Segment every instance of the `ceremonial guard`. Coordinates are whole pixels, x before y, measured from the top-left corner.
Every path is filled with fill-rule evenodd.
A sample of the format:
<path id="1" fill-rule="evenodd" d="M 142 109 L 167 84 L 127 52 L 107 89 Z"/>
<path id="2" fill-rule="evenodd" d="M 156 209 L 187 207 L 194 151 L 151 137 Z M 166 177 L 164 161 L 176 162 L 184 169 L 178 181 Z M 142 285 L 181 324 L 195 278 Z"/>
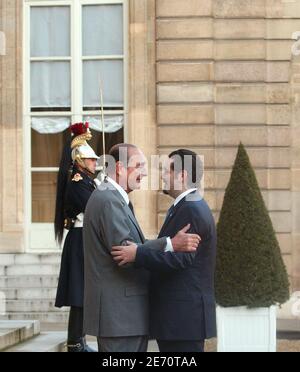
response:
<path id="1" fill-rule="evenodd" d="M 60 165 L 58 177 L 55 222 L 55 234 L 57 241 L 61 244 L 63 240 L 65 229 L 69 230 L 64 243 L 59 281 L 55 306 L 59 308 L 64 307 L 70 307 L 70 312 L 68 330 L 68 352 L 93 352 L 93 350 L 87 346 L 83 332 L 83 310 L 84 288 L 84 263 L 83 240 L 82 232 L 85 208 L 91 195 L 96 188 L 94 180 L 96 172 L 96 168 L 98 157 L 93 150 L 88 144 L 87 141 L 91 140 L 92 136 L 87 123 L 79 123 L 71 126 L 72 138 L 64 149 Z"/>

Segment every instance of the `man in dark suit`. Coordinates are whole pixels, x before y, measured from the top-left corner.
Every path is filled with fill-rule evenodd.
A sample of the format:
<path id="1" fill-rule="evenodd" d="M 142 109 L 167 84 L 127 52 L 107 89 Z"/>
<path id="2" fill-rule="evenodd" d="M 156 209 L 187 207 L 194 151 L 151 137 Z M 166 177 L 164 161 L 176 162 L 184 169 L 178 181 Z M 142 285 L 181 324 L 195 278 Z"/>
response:
<path id="1" fill-rule="evenodd" d="M 216 254 L 216 231 L 214 219 L 208 205 L 200 195 L 198 189 L 203 175 L 201 159 L 194 153 L 188 150 L 178 150 L 169 155 L 169 162 L 164 169 L 163 178 L 165 185 L 165 192 L 176 200 L 169 211 L 159 236 L 172 236 L 185 225 L 191 224 L 190 232 L 200 235 L 202 240 L 196 252 L 190 253 L 156 251 L 132 244 L 128 247 L 114 247 L 112 254 L 120 266 L 134 261 L 137 268 L 145 268 L 151 271 L 150 302 L 150 329 L 151 337 L 157 340 L 161 352 L 203 352 L 205 340 L 216 336 L 216 324 L 214 286 L 214 278 Z"/>

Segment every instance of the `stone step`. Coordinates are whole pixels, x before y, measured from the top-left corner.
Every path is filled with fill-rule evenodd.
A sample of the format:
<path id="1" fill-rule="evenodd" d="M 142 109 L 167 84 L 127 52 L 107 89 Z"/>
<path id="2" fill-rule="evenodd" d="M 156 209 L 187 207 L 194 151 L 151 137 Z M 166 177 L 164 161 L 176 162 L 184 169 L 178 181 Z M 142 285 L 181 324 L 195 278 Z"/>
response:
<path id="1" fill-rule="evenodd" d="M 24 288 L 57 288 L 58 282 L 58 275 L 46 275 L 42 276 L 38 275 L 19 275 L 17 276 L 4 276 L 0 277 L 0 290 L 8 288 L 14 289 L 15 288 L 19 289 Z"/>
<path id="2" fill-rule="evenodd" d="M 59 310 L 54 306 L 55 304 L 55 300 L 41 299 L 26 299 L 22 300 L 5 300 L 5 311 L 9 313 L 12 312 L 54 312 Z"/>
<path id="3" fill-rule="evenodd" d="M 0 321 L 0 351 L 5 350 L 20 343 L 30 339 L 40 334 L 40 323 L 37 321 Z"/>
<path id="4" fill-rule="evenodd" d="M 6 352 L 66 352 L 66 332 L 48 332 L 46 333 L 42 333 L 30 340 L 12 347 L 6 350 Z"/>
<path id="5" fill-rule="evenodd" d="M 19 331 L 18 329 L 0 329 L 0 351 L 2 351 L 6 349 L 19 343 L 20 342 Z"/>
<path id="6" fill-rule="evenodd" d="M 51 264 L 47 264 L 43 265 L 37 264 L 38 265 L 32 264 L 34 265 L 28 264 L 30 265 L 18 265 L 6 266 L 0 267 L 0 276 L 19 276 L 30 275 L 28 276 L 37 275 L 41 276 L 46 275 L 51 276 L 60 274 L 59 273 L 60 267 L 60 265 Z"/>
<path id="7" fill-rule="evenodd" d="M 5 320 L 37 320 L 41 322 L 39 323 L 49 324 L 47 323 L 56 324 L 65 324 L 65 326 L 68 322 L 69 314 L 68 308 L 63 310 L 59 310 L 55 312 L 20 312 L 18 313 L 14 312 L 10 313 L 8 312 L 4 315 L 0 315 L 0 319 Z"/>
<path id="8" fill-rule="evenodd" d="M 26 265 L 30 264 L 31 265 L 42 264 L 40 265 L 47 264 L 60 264 L 61 258 L 61 253 L 52 253 L 48 254 L 0 254 L 0 266 Z"/>
<path id="9" fill-rule="evenodd" d="M 3 292 L 4 293 L 7 300 L 18 300 L 33 299 L 31 300 L 38 299 L 46 299 L 51 300 L 53 301 L 56 297 L 56 292 L 57 292 L 56 288 L 25 288 L 21 289 L 4 289 Z"/>

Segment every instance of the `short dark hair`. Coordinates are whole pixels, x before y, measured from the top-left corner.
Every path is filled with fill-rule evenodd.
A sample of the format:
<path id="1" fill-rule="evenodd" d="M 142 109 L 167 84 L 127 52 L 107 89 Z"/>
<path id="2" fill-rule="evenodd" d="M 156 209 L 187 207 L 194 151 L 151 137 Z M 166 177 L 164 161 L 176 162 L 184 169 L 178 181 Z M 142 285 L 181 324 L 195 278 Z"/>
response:
<path id="1" fill-rule="evenodd" d="M 172 152 L 169 156 L 169 158 L 174 158 L 174 162 L 171 166 L 173 171 L 187 171 L 188 179 L 188 186 L 192 188 L 193 187 L 199 187 L 203 176 L 204 171 L 203 167 L 203 163 L 199 156 L 194 152 L 190 150 L 184 149 L 180 149 Z"/>
<path id="2" fill-rule="evenodd" d="M 132 144 L 122 143 L 123 144 L 119 144 L 115 145 L 110 149 L 109 154 L 115 161 L 116 163 L 120 161 L 120 149 L 123 148 L 127 149 L 127 151 L 131 149 L 137 149 L 137 146 L 136 146 Z M 128 153 L 128 161 L 130 157 Z"/>

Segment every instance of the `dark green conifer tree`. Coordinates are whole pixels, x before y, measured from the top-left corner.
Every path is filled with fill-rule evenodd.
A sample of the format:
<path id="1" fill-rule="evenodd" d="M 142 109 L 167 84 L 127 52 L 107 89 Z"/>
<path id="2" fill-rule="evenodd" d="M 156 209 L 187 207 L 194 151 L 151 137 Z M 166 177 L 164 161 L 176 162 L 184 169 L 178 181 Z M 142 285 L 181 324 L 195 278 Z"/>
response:
<path id="1" fill-rule="evenodd" d="M 246 306 L 250 308 L 267 307 L 277 304 L 284 304 L 289 298 L 289 282 L 287 272 L 281 254 L 279 245 L 252 166 L 244 146 L 240 144 L 230 181 L 226 191 L 223 205 L 218 225 L 218 246 L 216 280 L 216 294 L 218 304 L 224 307 Z"/>

